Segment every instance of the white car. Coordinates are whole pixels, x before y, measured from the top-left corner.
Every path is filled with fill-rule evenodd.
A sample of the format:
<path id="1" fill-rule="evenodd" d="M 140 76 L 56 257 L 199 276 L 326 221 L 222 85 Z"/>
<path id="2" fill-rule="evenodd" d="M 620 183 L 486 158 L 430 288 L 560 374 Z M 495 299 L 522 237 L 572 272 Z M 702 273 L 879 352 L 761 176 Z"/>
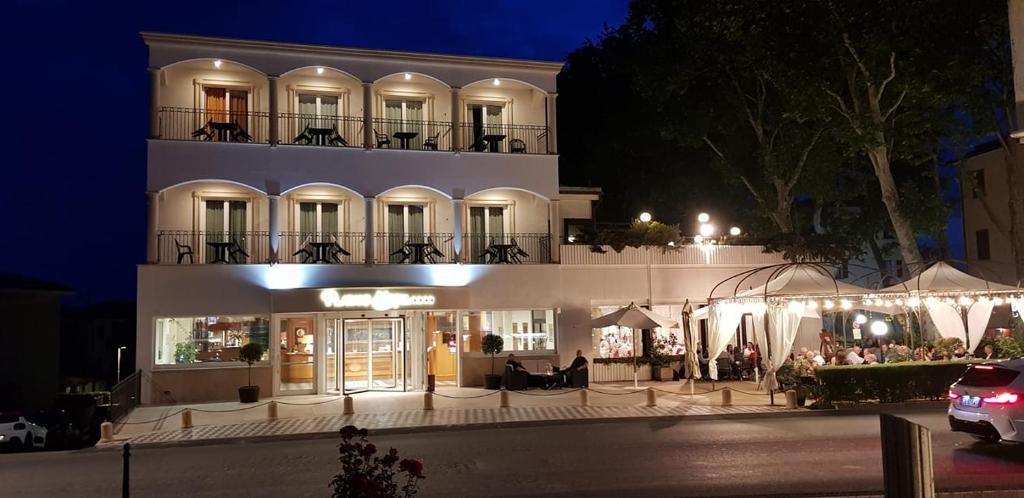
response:
<path id="1" fill-rule="evenodd" d="M 948 395 L 950 402 L 948 413 L 950 425 L 953 431 L 966 432 L 980 439 L 996 441 L 1024 442 L 1024 374 L 1024 359 L 1016 359 L 1003 362 L 970 366 L 961 378 L 950 387 Z"/>
<path id="2" fill-rule="evenodd" d="M 23 416 L 17 415 L 10 415 L 0 414 L 0 446 L 21 449 L 44 448 L 46 440 L 46 429 L 27 420 Z"/>

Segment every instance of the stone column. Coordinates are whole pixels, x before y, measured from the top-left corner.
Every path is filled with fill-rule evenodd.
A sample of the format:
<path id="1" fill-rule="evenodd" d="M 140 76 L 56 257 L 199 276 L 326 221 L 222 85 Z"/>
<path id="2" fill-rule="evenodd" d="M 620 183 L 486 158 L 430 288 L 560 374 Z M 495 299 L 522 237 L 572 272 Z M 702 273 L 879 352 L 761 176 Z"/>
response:
<path id="1" fill-rule="evenodd" d="M 463 262 L 463 243 L 464 239 L 463 232 L 463 211 L 464 201 L 460 196 L 452 199 L 453 209 L 453 247 L 455 252 L 456 262 Z"/>
<path id="2" fill-rule="evenodd" d="M 160 120 L 159 109 L 161 68 L 148 67 L 150 78 L 150 101 L 149 138 L 153 139 L 160 138 Z"/>
<path id="3" fill-rule="evenodd" d="M 365 197 L 365 264 L 370 265 L 374 264 L 375 230 L 375 197 Z"/>
<path id="4" fill-rule="evenodd" d="M 158 251 L 159 202 L 159 192 L 149 191 L 147 193 L 147 256 L 146 263 L 151 264 L 158 263 L 159 256 Z"/>
<path id="5" fill-rule="evenodd" d="M 278 84 L 279 76 L 275 75 L 268 76 L 269 86 L 269 142 L 271 146 L 276 146 L 279 142 L 279 107 Z M 275 236 L 272 233 L 271 237 Z"/>
<path id="6" fill-rule="evenodd" d="M 562 233 L 562 223 L 560 213 L 560 200 L 554 199 L 549 202 L 549 227 L 550 241 L 551 263 L 558 263 L 560 260 L 560 249 Z"/>
<path id="7" fill-rule="evenodd" d="M 362 82 L 363 96 L 363 125 L 364 127 L 363 134 L 364 148 L 369 149 L 374 148 L 373 117 L 373 105 L 372 82 Z"/>
<path id="8" fill-rule="evenodd" d="M 278 203 L 280 195 L 274 194 L 268 194 L 269 238 L 269 259 L 271 263 L 277 263 L 279 260 L 280 234 L 280 229 Z"/>
<path id="9" fill-rule="evenodd" d="M 451 88 L 451 115 L 452 133 L 451 146 L 454 151 L 461 151 L 463 147 L 462 141 L 461 124 L 461 113 L 460 90 L 459 86 Z"/>
<path id="10" fill-rule="evenodd" d="M 547 95 L 547 125 L 548 131 L 547 139 L 548 154 L 557 154 L 557 125 L 556 98 L 557 94 L 553 92 L 549 92 Z"/>

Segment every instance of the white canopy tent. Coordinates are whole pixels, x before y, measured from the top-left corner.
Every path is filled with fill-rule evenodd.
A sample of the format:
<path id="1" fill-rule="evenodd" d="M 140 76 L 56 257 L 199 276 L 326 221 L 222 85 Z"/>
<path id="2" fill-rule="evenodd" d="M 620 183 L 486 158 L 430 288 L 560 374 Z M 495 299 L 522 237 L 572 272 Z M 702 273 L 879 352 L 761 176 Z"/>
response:
<path id="1" fill-rule="evenodd" d="M 611 326 L 626 327 L 632 329 L 634 376 L 634 387 L 638 389 L 637 364 L 636 330 L 641 329 L 652 329 L 660 327 L 669 328 L 677 327 L 676 321 L 630 303 L 629 305 L 612 312 L 579 325 L 586 328 L 597 329 Z"/>
<path id="2" fill-rule="evenodd" d="M 994 307 L 1013 299 L 1013 294 L 1021 292 L 1019 288 L 993 282 L 967 274 L 940 260 L 904 282 L 881 289 L 865 298 L 865 302 L 871 301 L 874 305 L 894 303 L 916 309 L 923 305 L 941 337 L 962 339 L 969 351 L 972 345 L 977 346 L 983 337 Z"/>

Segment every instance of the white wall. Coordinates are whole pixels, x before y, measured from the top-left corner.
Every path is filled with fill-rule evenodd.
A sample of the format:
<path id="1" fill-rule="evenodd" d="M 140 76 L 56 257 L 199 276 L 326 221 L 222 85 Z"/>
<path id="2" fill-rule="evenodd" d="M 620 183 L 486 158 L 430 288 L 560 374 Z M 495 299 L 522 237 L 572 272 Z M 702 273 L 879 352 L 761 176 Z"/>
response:
<path id="1" fill-rule="evenodd" d="M 162 71 L 162 78 L 160 92 L 160 106 L 191 108 L 199 108 L 206 107 L 202 100 L 201 86 L 226 86 L 230 88 L 248 88 L 252 93 L 252 104 L 249 110 L 265 112 L 269 111 L 268 82 L 263 74 L 229 62 L 223 62 L 220 69 L 214 67 L 213 61 L 206 60 L 188 62 L 170 67 Z"/>
<path id="2" fill-rule="evenodd" d="M 159 219 L 159 230 L 179 230 L 183 231 L 196 230 L 201 231 L 206 229 L 199 224 L 201 208 L 200 199 L 215 198 L 235 200 L 245 200 L 249 202 L 250 216 L 252 222 L 251 231 L 266 231 L 269 225 L 267 201 L 264 194 L 253 189 L 227 182 L 202 181 L 184 184 L 167 190 L 160 194 Z"/>
<path id="3" fill-rule="evenodd" d="M 513 217 L 510 221 L 509 233 L 548 233 L 549 205 L 547 200 L 527 192 L 511 189 L 493 189 L 466 196 L 464 204 L 467 213 L 463 216 L 464 224 L 464 233 L 469 233 L 468 210 L 471 206 L 504 205 L 511 206 Z"/>

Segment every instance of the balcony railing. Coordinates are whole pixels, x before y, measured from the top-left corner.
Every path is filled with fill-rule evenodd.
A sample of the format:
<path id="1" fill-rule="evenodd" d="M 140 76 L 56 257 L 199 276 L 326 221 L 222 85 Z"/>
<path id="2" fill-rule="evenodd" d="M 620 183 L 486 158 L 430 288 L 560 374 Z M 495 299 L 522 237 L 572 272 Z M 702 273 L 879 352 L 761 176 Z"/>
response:
<path id="1" fill-rule="evenodd" d="M 283 263 L 298 263 L 313 264 L 317 263 L 332 264 L 362 264 L 365 260 L 365 233 L 359 232 L 321 233 L 285 232 L 280 234 L 279 261 Z"/>
<path id="2" fill-rule="evenodd" d="M 452 263 L 456 262 L 452 233 L 397 234 L 389 233 L 376 233 L 374 237 L 375 264 L 427 264 Z"/>
<path id="3" fill-rule="evenodd" d="M 184 140 L 253 143 L 268 143 L 269 114 L 265 112 L 241 111 L 217 111 L 192 108 L 163 107 L 159 109 L 160 138 L 170 140 Z"/>
<path id="4" fill-rule="evenodd" d="M 548 154 L 547 140 L 548 130 L 546 126 L 538 125 L 480 125 L 472 123 L 461 123 L 460 130 L 464 149 L 468 151 L 479 152 L 534 154 Z"/>
<path id="5" fill-rule="evenodd" d="M 283 113 L 279 115 L 279 139 L 282 144 L 313 145 L 320 146 L 363 147 L 363 121 L 362 117 L 342 116 L 324 116 L 320 115 Z"/>
<path id="6" fill-rule="evenodd" d="M 373 140 L 375 148 L 416 150 L 451 151 L 452 126 L 450 122 L 440 121 L 423 121 L 377 118 L 373 119 Z"/>
<path id="7" fill-rule="evenodd" d="M 264 263 L 269 261 L 269 232 L 216 232 L 194 231 L 160 231 L 158 235 L 158 264 L 231 264 Z"/>
<path id="8" fill-rule="evenodd" d="M 545 233 L 511 233 L 498 235 L 486 234 L 472 234 L 466 235 L 462 250 L 464 262 L 476 264 L 545 264 L 551 262 L 551 236 Z"/>

